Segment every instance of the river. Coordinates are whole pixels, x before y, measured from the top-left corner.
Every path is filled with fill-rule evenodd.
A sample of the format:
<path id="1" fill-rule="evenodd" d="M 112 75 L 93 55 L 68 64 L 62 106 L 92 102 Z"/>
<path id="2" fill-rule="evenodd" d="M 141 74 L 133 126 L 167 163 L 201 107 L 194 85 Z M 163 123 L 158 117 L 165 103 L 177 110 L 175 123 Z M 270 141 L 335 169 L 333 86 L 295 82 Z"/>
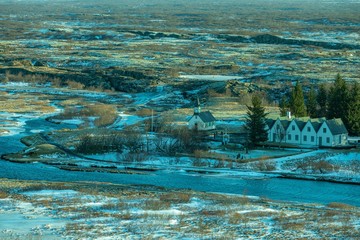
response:
<path id="1" fill-rule="evenodd" d="M 200 191 L 239 194 L 264 197 L 275 200 L 303 202 L 310 203 L 321 203 L 326 204 L 332 202 L 340 202 L 357 206 L 360 206 L 360 185 L 341 184 L 326 182 L 299 180 L 274 178 L 256 179 L 246 179 L 239 177 L 222 176 L 187 173 L 183 171 L 169 171 L 165 170 L 153 172 L 143 175 L 137 175 L 102 173 L 73 172 L 61 170 L 57 168 L 39 163 L 25 164 L 14 163 L 0 160 L 0 178 L 18 179 L 25 180 L 69 181 L 87 181 L 108 182 L 122 184 L 149 184 L 162 187 L 184 189 L 191 189 Z M 50 130 L 70 126 L 58 125 L 49 123 L 42 119 L 28 121 L 25 127 L 25 132 L 13 136 L 5 137 L 0 137 L 0 154 L 19 151 L 24 147 L 19 141 L 21 137 L 29 134 L 31 130 L 38 129 Z"/>

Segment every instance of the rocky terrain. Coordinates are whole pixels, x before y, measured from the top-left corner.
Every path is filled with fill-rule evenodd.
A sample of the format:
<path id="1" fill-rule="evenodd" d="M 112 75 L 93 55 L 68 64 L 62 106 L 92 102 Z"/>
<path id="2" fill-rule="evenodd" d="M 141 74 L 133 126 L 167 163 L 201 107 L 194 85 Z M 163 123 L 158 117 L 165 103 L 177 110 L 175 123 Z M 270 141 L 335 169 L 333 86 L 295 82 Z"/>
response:
<path id="1" fill-rule="evenodd" d="M 359 234 L 358 184 L 359 180 L 359 150 L 256 149 L 249 151 L 239 144 L 222 145 L 214 142 L 191 154 L 166 151 L 166 144 L 188 139 L 190 135 L 163 135 L 169 128 L 186 129 L 187 118 L 192 115 L 194 99 L 200 98 L 203 109 L 213 111 L 219 125 L 239 130 L 242 125 L 253 91 L 261 94 L 268 113 L 278 115 L 278 100 L 300 79 L 306 93 L 311 84 L 331 82 L 339 72 L 347 82 L 360 81 L 359 1 L 345 0 L 334 1 L 292 0 L 233 0 L 217 1 L 155 0 L 151 1 L 131 0 L 76 1 L 70 0 L 0 0 L 0 152 L 4 161 L 0 161 L 0 239 L 76 239 L 80 238 L 113 239 L 213 239 L 260 238 L 273 239 L 298 238 L 355 239 Z M 296 197 L 277 198 L 293 190 Z M 261 187 L 259 192 L 246 194 L 247 189 L 252 190 Z M 236 185 L 243 181 L 250 184 L 249 188 Z M 274 194 L 277 200 L 267 199 L 268 194 Z M 324 197 L 319 189 L 323 189 L 330 196 Z M 287 178 L 305 178 L 295 182 Z M 215 190 L 218 185 L 228 192 Z M 195 190 L 197 185 L 208 188 Z"/>
<path id="2" fill-rule="evenodd" d="M 272 89 L 279 89 L 291 81 L 315 82 L 332 81 L 338 72 L 348 81 L 359 81 L 358 70 L 360 58 L 358 3 L 349 1 L 336 2 L 332 3 L 324 1 L 294 1 L 285 4 L 281 1 L 270 2 L 259 0 L 250 2 L 229 0 L 221 3 L 205 1 L 199 3 L 154 1 L 150 4 L 141 4 L 137 1 L 103 1 L 101 5 L 87 1 L 69 5 L 67 0 L 56 1 L 20 1 L 16 3 L 1 1 L 0 20 L 1 24 L 0 45 L 0 80 L 5 81 L 12 75 L 26 76 L 30 79 L 42 78 L 48 80 L 58 79 L 58 84 L 64 84 L 68 80 L 79 82 L 85 86 L 129 92 L 139 92 L 148 91 L 157 86 L 169 85 L 188 94 L 200 86 L 223 92 L 229 88 L 234 95 L 242 94 L 236 86 L 251 83 L 261 88 L 263 83 L 270 85 Z M 217 84 L 207 79 L 182 78 L 181 75 L 217 75 L 233 77 L 232 84 L 228 84 L 228 80 L 219 80 Z M 272 96 L 272 100 L 276 100 L 277 96 Z"/>

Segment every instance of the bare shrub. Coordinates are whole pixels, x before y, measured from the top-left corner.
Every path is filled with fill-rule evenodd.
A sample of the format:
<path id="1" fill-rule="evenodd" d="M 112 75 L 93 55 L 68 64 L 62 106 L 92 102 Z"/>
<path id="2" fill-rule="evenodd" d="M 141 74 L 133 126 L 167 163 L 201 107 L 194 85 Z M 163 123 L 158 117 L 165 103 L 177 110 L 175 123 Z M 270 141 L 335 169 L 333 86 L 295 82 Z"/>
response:
<path id="1" fill-rule="evenodd" d="M 119 159 L 121 162 L 126 163 L 139 163 L 145 161 L 147 158 L 147 154 L 142 152 L 132 152 L 134 153 L 129 153 L 121 155 Z"/>
<path id="2" fill-rule="evenodd" d="M 99 153 L 112 151 L 116 151 L 120 152 L 123 150 L 124 142 L 124 137 L 122 134 L 115 132 L 107 132 L 109 133 L 104 132 L 106 133 L 92 134 L 88 134 L 81 137 L 76 147 L 76 151 L 80 153 Z"/>
<path id="3" fill-rule="evenodd" d="M 199 158 L 193 158 L 192 161 L 192 166 L 197 167 L 201 167 L 208 166 L 209 164 L 209 162 L 203 159 Z"/>
<path id="4" fill-rule="evenodd" d="M 324 160 L 320 160 L 312 163 L 311 167 L 313 171 L 319 171 L 321 173 L 325 173 L 335 171 L 339 169 L 339 167 L 335 166 Z"/>
<path id="5" fill-rule="evenodd" d="M 224 163 L 226 163 L 225 160 L 220 160 L 216 161 L 216 162 L 213 167 L 216 168 L 224 168 L 226 164 Z"/>
<path id="6" fill-rule="evenodd" d="M 253 168 L 259 171 L 272 171 L 276 170 L 276 164 L 273 162 L 264 160 L 260 160 L 252 164 Z"/>
<path id="7" fill-rule="evenodd" d="M 125 137 L 124 140 L 124 146 L 132 153 L 140 152 L 144 144 L 144 141 L 141 134 L 140 130 L 135 127 L 129 126 L 124 129 L 123 133 Z"/>

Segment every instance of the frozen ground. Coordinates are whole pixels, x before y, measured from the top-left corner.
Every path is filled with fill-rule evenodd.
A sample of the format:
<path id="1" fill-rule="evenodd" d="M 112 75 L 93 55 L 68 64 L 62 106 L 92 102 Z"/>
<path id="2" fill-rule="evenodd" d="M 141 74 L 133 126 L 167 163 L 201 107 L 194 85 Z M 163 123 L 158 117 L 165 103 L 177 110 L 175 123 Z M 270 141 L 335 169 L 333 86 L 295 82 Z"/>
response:
<path id="1" fill-rule="evenodd" d="M 326 206 L 320 205 L 277 202 L 252 196 L 227 195 L 204 193 L 183 190 L 179 191 L 173 191 L 147 186 L 127 186 L 99 183 L 64 183 L 24 182 L 2 179 L 0 186 L 0 222 L 5 223 L 0 225 L 0 238 L 5 239 L 140 239 L 148 238 L 153 239 L 253 239 L 292 239 L 296 236 L 307 239 L 328 238 L 342 238 L 349 239 L 359 236 L 359 222 L 360 212 L 358 208 L 343 204 L 333 203 Z"/>

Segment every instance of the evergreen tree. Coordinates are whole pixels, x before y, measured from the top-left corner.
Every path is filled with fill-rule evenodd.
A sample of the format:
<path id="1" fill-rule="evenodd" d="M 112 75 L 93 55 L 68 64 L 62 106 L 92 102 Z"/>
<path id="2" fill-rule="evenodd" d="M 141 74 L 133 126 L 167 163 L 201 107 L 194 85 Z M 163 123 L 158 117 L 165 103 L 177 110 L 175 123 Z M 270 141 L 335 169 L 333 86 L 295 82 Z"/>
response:
<path id="1" fill-rule="evenodd" d="M 349 95 L 347 86 L 345 80 L 339 75 L 341 74 L 337 74 L 335 81 L 333 86 L 331 86 L 328 97 L 328 107 L 327 116 L 329 119 L 336 118 L 341 118 L 344 122 L 347 127 L 347 118 L 346 118 L 348 111 L 348 107 Z"/>
<path id="2" fill-rule="evenodd" d="M 282 117 L 287 115 L 287 113 L 289 110 L 289 105 L 287 99 L 287 98 L 284 94 L 284 97 L 283 95 L 279 103 L 280 113 L 280 114 Z"/>
<path id="3" fill-rule="evenodd" d="M 317 102 L 319 106 L 319 110 L 317 116 L 318 117 L 323 117 L 327 116 L 327 102 L 328 94 L 326 88 L 324 84 L 321 84 L 319 87 L 317 97 Z"/>
<path id="4" fill-rule="evenodd" d="M 348 130 L 350 135 L 359 136 L 360 136 L 360 88 L 359 83 L 355 82 L 350 93 L 348 108 L 347 118 L 346 121 L 348 124 Z"/>
<path id="5" fill-rule="evenodd" d="M 302 117 L 306 116 L 306 111 L 302 87 L 299 81 L 297 81 L 295 87 L 292 92 L 291 94 L 290 105 L 290 109 L 292 113 L 293 114 L 297 117 Z"/>
<path id="6" fill-rule="evenodd" d="M 312 86 L 309 92 L 308 91 L 307 97 L 306 106 L 308 114 L 311 118 L 315 118 L 317 115 L 317 106 L 316 93 L 313 87 Z"/>
<path id="7" fill-rule="evenodd" d="M 265 113 L 265 108 L 261 106 L 262 102 L 259 96 L 254 95 L 252 98 L 252 106 L 247 106 L 248 109 L 247 114 L 246 123 L 245 127 L 248 132 L 248 140 L 251 146 L 255 146 L 257 144 L 261 142 L 267 141 L 268 137 L 266 129 L 266 119 L 267 113 Z"/>

